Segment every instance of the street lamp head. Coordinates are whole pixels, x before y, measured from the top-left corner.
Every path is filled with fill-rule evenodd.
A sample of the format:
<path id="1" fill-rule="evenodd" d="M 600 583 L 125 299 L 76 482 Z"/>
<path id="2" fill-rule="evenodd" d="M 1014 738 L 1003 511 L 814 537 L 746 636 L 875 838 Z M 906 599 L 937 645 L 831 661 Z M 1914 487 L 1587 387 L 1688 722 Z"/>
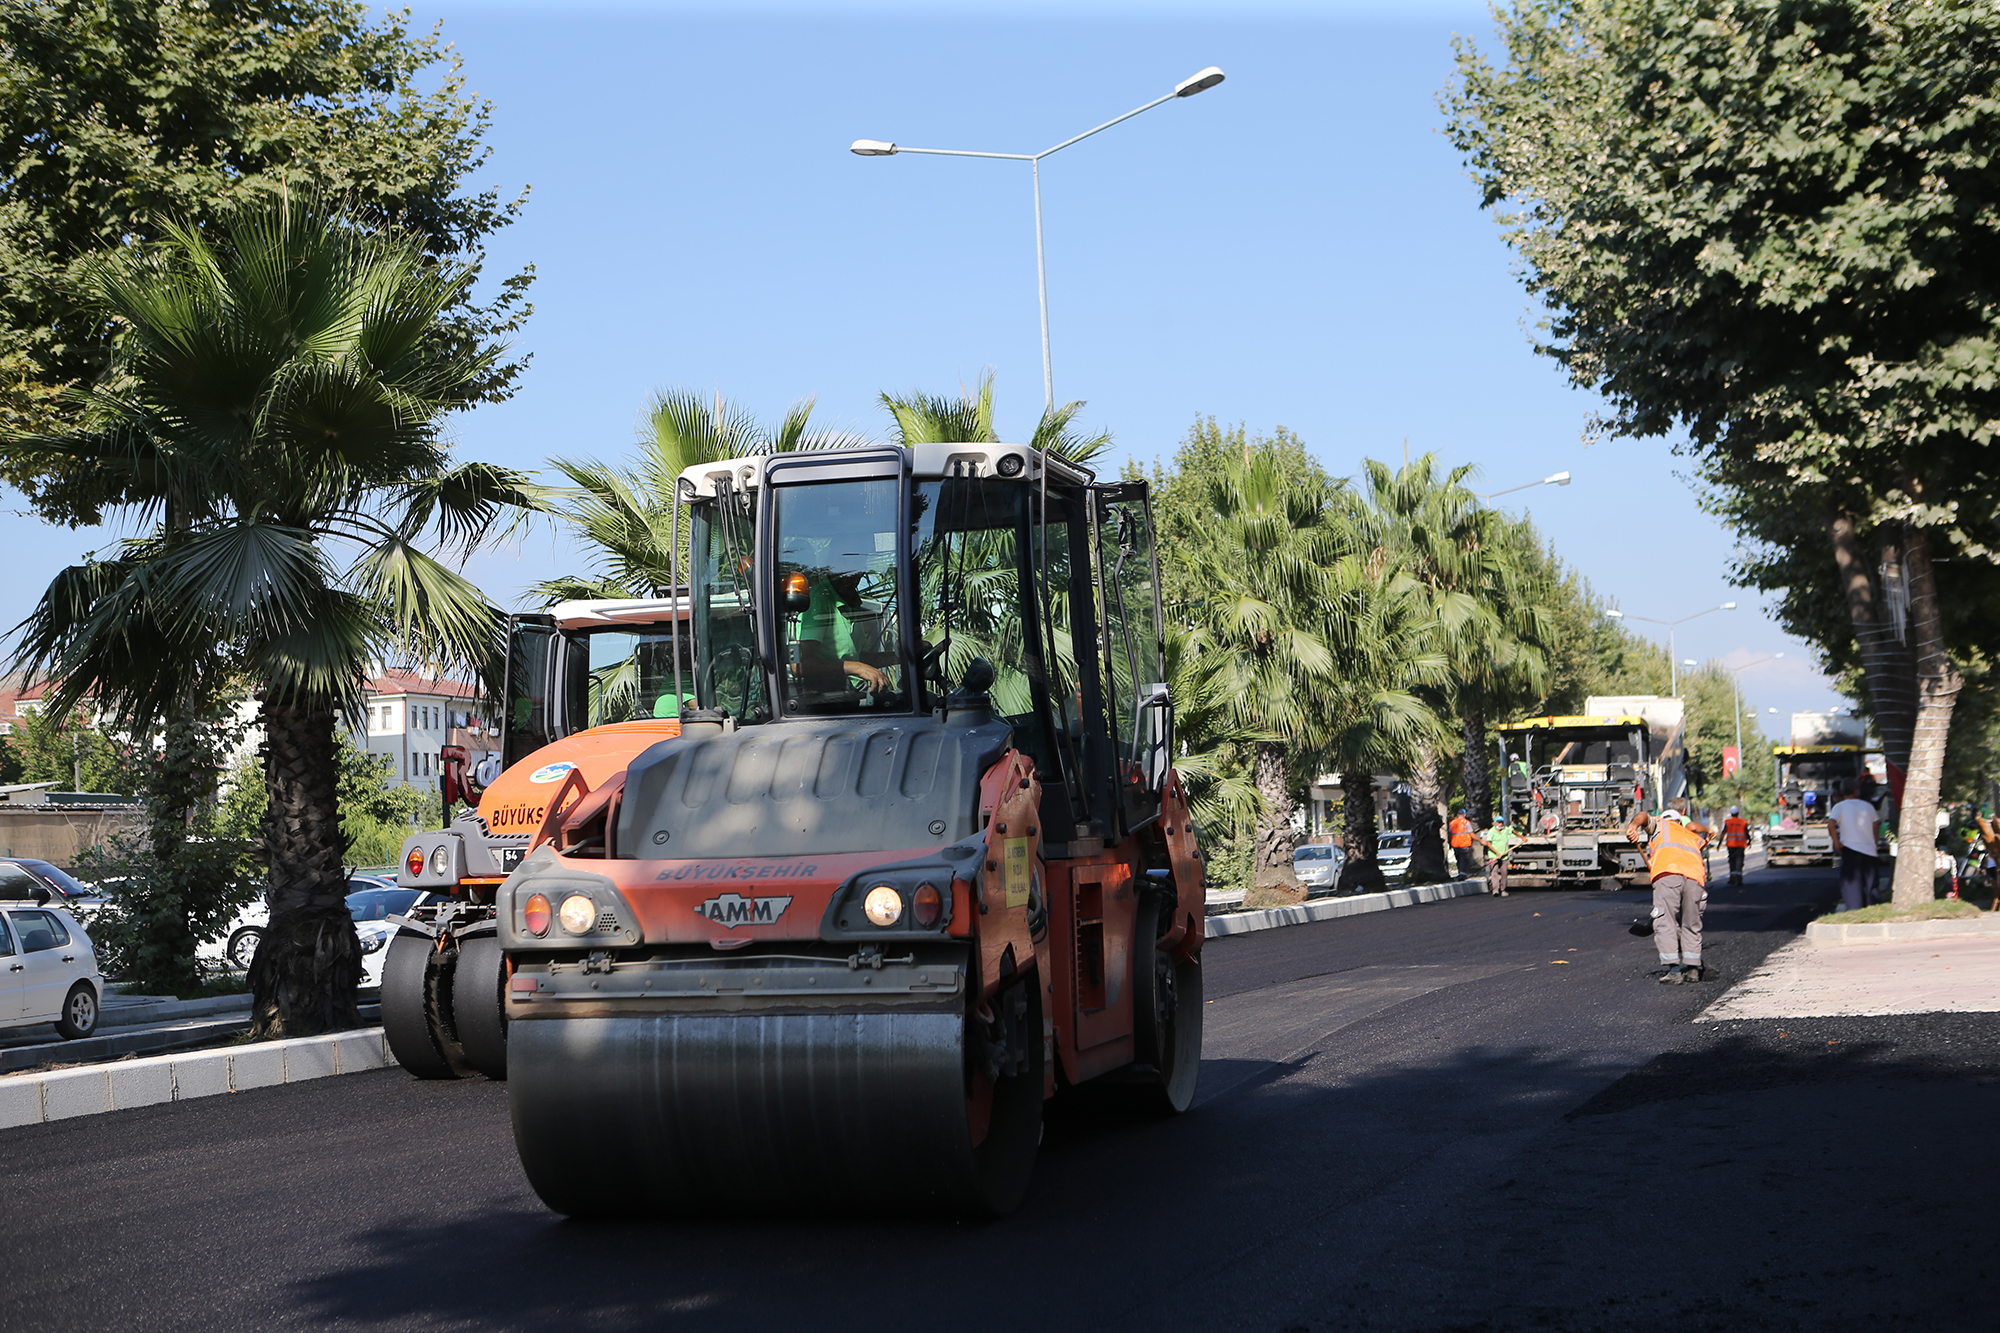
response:
<path id="1" fill-rule="evenodd" d="M 1682 659 L 1682 665 L 1686 667 L 1695 667 L 1699 664 L 1693 659 Z"/>
<path id="2" fill-rule="evenodd" d="M 853 142 L 850 148 L 851 153 L 862 156 L 886 156 L 893 155 L 898 151 L 895 143 L 863 139 L 859 139 Z"/>
<path id="3" fill-rule="evenodd" d="M 1224 73 L 1219 67 L 1209 66 L 1176 84 L 1172 95 L 1182 98 L 1190 97 L 1222 83 L 1225 77 Z"/>
<path id="4" fill-rule="evenodd" d="M 1604 613 L 1608 617 L 1616 619 L 1624 619 L 1625 613 L 1620 610 L 1613 608 L 1607 608 Z"/>
<path id="5" fill-rule="evenodd" d="M 1738 603 L 1735 601 L 1729 601 L 1722 604 L 1720 609 L 1729 610 L 1737 609 Z"/>
<path id="6" fill-rule="evenodd" d="M 1566 486 L 1571 483 L 1572 475 L 1569 471 L 1565 470 L 1549 476 L 1544 480 L 1544 484 L 1550 484 L 1560 486 Z"/>

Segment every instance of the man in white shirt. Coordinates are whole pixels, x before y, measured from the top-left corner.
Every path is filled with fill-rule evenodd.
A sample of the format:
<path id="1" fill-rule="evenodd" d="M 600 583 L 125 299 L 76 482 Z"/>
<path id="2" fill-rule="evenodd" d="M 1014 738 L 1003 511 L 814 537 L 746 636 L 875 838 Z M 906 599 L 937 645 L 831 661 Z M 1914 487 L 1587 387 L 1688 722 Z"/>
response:
<path id="1" fill-rule="evenodd" d="M 1851 784 L 1842 783 L 1837 792 L 1843 798 L 1828 811 L 1829 835 L 1840 860 L 1842 897 L 1845 910 L 1857 910 L 1879 899 L 1879 857 L 1882 839 L 1879 814 L 1874 806 L 1855 797 Z"/>

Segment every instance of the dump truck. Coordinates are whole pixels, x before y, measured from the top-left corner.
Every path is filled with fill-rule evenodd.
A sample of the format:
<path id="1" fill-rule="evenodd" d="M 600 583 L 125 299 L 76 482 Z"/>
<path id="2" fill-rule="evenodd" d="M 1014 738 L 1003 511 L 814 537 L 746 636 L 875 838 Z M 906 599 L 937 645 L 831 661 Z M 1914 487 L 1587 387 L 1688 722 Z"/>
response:
<path id="1" fill-rule="evenodd" d="M 529 1183 L 552 1210 L 576 1217 L 866 1209 L 997 1216 L 1017 1206 L 1030 1182 L 1047 1099 L 1091 1083 L 1133 1114 L 1173 1114 L 1190 1106 L 1200 1070 L 1204 869 L 1187 801 L 1173 766 L 1173 698 L 1165 682 L 1152 518 L 1144 481 L 1103 482 L 1055 454 L 1012 444 L 915 444 L 741 458 L 688 468 L 678 486 L 692 536 L 688 591 L 696 673 L 680 727 L 607 776 L 579 767 L 549 787 L 547 831 L 497 891 L 498 942 L 505 958 L 508 1094 L 515 1143 Z"/>
<path id="2" fill-rule="evenodd" d="M 1526 887 L 1616 888 L 1650 883 L 1642 848 L 1628 841 L 1623 830 L 1639 810 L 1658 814 L 1667 799 L 1686 795 L 1683 699 L 1647 696 L 1590 696 L 1584 714 L 1536 717 L 1496 726 L 1501 774 L 1501 808 L 1523 835 L 1511 860 L 1510 884 Z"/>
<path id="3" fill-rule="evenodd" d="M 444 811 L 470 805 L 443 829 L 414 835 L 401 845 L 397 883 L 426 891 L 420 905 L 399 919 L 382 968 L 382 1017 L 389 1048 L 403 1068 L 424 1079 L 506 1075 L 504 971 L 495 910 L 496 891 L 549 821 L 554 798 L 571 772 L 600 785 L 649 747 L 679 733 L 682 692 L 676 673 L 691 678 L 694 666 L 684 598 L 567 600 L 546 612 L 509 616 L 497 698 L 500 747 L 495 764 L 474 767 L 463 747 L 444 747 L 441 784 Z"/>
<path id="4" fill-rule="evenodd" d="M 1765 831 L 1764 844 L 1770 866 L 1830 866 L 1837 860 L 1826 813 L 1837 800 L 1836 790 L 1844 783 L 1858 783 L 1867 772 L 1867 755 L 1880 752 L 1867 745 L 1864 725 L 1858 718 L 1817 712 L 1793 713 L 1789 743 L 1773 746 L 1778 823 Z"/>

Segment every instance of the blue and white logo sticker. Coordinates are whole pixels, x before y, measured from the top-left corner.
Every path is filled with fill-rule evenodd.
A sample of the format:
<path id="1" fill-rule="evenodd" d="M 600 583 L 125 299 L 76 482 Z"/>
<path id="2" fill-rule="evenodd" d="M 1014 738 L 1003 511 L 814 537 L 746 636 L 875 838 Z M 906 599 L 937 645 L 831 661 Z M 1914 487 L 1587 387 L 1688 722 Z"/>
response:
<path id="1" fill-rule="evenodd" d="M 545 784 L 560 781 L 577 766 L 573 763 L 565 761 L 549 764 L 530 774 L 529 781 L 536 784 Z"/>

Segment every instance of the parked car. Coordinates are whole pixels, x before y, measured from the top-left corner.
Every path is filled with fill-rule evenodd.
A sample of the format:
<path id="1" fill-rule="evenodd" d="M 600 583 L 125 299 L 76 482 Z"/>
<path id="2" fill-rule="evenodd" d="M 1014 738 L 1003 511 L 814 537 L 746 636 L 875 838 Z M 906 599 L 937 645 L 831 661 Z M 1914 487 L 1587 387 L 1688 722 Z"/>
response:
<path id="1" fill-rule="evenodd" d="M 1295 849 L 1293 860 L 1294 873 L 1301 885 L 1309 889 L 1331 889 L 1336 885 L 1344 865 L 1345 855 L 1343 850 L 1330 844 L 1304 844 Z"/>
<path id="2" fill-rule="evenodd" d="M 248 970 L 269 919 L 268 907 L 261 897 L 241 912 L 227 931 L 200 947 L 198 954 L 240 970 Z M 380 921 L 386 915 L 399 914 L 416 901 L 419 891 L 398 889 L 392 879 L 383 876 L 356 874 L 348 878 L 350 912 L 358 923 L 368 920 Z M 402 906 L 378 909 L 385 900 L 373 895 L 401 895 Z M 364 953 L 368 953 L 368 939 L 364 932 L 363 942 Z M 378 980 L 364 979 L 363 985 L 378 985 Z M 357 899 L 361 900 L 361 911 L 356 911 Z M 379 958 L 373 967 L 379 972 Z"/>
<path id="3" fill-rule="evenodd" d="M 1393 879 L 1407 877 L 1411 855 L 1411 834 L 1407 832 L 1385 832 L 1378 835 L 1377 863 L 1385 877 Z"/>
<path id="4" fill-rule="evenodd" d="M 387 918 L 403 915 L 429 897 L 423 890 L 399 888 L 394 881 L 382 876 L 354 875 L 348 881 L 350 891 L 346 901 L 355 925 L 363 957 L 362 987 L 379 987 L 388 943 L 399 927 Z M 203 947 L 202 953 L 212 958 L 219 957 L 231 967 L 246 971 L 261 940 L 269 912 L 261 900 L 245 910 L 225 935 Z"/>
<path id="5" fill-rule="evenodd" d="M 10 875 L 0 887 L 0 1028 L 21 1028 L 52 1022 L 65 1039 L 89 1037 L 97 1029 L 104 981 L 93 947 L 81 923 L 37 880 L 25 899 L 11 896 L 22 889 L 18 878 Z"/>
<path id="6" fill-rule="evenodd" d="M 0 898 L 34 899 L 38 888 L 48 893 L 48 900 L 73 911 L 80 907 L 89 908 L 101 903 L 103 899 L 101 891 L 78 881 L 51 863 L 30 858 L 0 857 Z"/>

